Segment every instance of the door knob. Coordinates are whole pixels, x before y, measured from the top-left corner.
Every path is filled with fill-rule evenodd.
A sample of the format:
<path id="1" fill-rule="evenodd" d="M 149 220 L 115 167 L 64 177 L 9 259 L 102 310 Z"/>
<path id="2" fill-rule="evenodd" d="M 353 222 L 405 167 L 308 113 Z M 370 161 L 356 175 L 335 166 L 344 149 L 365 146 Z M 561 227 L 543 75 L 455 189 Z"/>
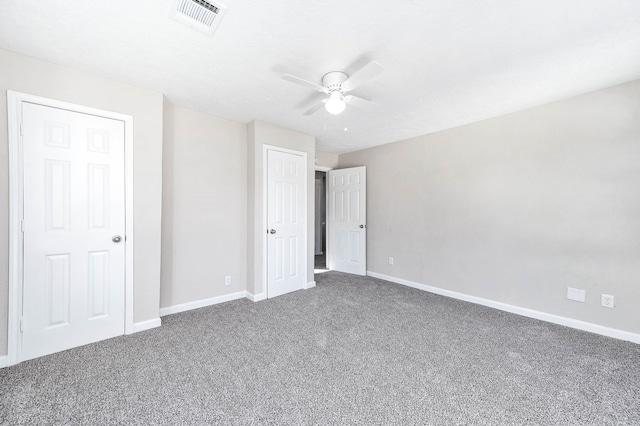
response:
<path id="1" fill-rule="evenodd" d="M 364 228 L 364 225 L 362 224 L 358 227 L 363 228 Z"/>
<path id="2" fill-rule="evenodd" d="M 275 234 L 276 232 L 276 230 L 274 229 L 270 229 L 269 233 L 271 234 Z"/>
<path id="3" fill-rule="evenodd" d="M 112 237 L 112 241 L 115 243 L 119 243 L 122 239 L 122 237 L 118 235 L 116 235 Z"/>

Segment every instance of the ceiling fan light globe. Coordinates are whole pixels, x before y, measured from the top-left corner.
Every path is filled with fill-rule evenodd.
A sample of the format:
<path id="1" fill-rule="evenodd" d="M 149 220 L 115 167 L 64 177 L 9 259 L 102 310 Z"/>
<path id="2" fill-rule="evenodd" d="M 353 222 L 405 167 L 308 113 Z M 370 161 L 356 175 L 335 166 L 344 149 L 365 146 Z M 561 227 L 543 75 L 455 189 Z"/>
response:
<path id="1" fill-rule="evenodd" d="M 337 115 L 341 113 L 345 110 L 346 106 L 345 101 L 339 96 L 334 96 L 332 95 L 325 104 L 325 108 L 329 113 L 333 115 Z"/>

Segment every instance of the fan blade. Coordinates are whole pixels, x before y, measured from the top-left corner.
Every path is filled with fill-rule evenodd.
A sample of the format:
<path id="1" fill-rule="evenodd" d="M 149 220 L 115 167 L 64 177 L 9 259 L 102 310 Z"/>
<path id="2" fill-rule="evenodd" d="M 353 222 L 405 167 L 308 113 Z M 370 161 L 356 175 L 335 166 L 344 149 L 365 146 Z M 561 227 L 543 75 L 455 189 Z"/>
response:
<path id="1" fill-rule="evenodd" d="M 325 93 L 315 92 L 311 92 L 295 105 L 296 109 L 303 110 L 303 111 L 307 109 L 316 104 L 326 97 Z"/>
<path id="2" fill-rule="evenodd" d="M 319 92 L 325 92 L 326 94 L 326 89 L 322 86 L 312 82 L 294 76 L 292 75 L 286 74 L 281 77 L 282 79 L 299 85 L 305 87 L 310 88 Z"/>
<path id="3" fill-rule="evenodd" d="M 353 95 L 349 95 L 345 96 L 345 102 L 346 102 L 351 106 L 353 106 L 357 108 L 365 108 L 372 105 L 376 105 L 371 100 L 357 96 Z"/>
<path id="4" fill-rule="evenodd" d="M 352 90 L 383 72 L 383 68 L 381 64 L 375 61 L 368 62 L 369 63 L 349 77 L 342 85 L 343 91 L 348 91 Z"/>
<path id="5" fill-rule="evenodd" d="M 313 114 L 319 110 L 325 105 L 321 102 L 311 108 L 305 112 L 304 111 L 303 115 L 308 116 Z"/>

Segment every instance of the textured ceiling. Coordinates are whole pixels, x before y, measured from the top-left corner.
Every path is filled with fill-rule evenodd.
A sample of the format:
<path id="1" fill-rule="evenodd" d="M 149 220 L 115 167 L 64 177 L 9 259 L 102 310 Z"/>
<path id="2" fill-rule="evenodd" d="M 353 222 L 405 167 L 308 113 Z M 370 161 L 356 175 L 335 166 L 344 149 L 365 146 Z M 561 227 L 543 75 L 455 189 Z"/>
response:
<path id="1" fill-rule="evenodd" d="M 506 0 L 400 0 L 396 1 L 362 0 L 279 0 L 268 2 L 256 0 L 224 0 L 228 10 L 214 37 L 207 37 L 169 18 L 172 0 L 0 0 L 0 48 L 10 50 L 162 92 L 173 103 L 243 123 L 257 119 L 317 136 L 317 149 L 337 154 L 420 135 L 503 114 L 640 78 L 640 0 L 543 0 L 526 2 Z M 319 94 L 279 79 L 285 72 L 319 83 L 327 71 L 340 70 L 350 73 L 374 58 L 384 66 L 385 72 L 352 93 L 373 99 L 376 104 L 366 109 L 348 108 L 341 116 L 331 116 L 322 109 L 310 117 L 301 114 L 313 104 Z"/>

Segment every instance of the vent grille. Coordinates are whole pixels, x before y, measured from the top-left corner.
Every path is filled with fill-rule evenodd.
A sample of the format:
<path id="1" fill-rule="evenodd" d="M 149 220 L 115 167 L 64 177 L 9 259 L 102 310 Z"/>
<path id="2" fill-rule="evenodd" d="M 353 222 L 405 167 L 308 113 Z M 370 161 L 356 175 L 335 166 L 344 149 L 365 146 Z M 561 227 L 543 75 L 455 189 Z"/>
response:
<path id="1" fill-rule="evenodd" d="M 176 0 L 172 15 L 173 18 L 197 30 L 206 34 L 212 34 L 219 23 L 227 8 L 220 4 L 202 0 Z"/>

